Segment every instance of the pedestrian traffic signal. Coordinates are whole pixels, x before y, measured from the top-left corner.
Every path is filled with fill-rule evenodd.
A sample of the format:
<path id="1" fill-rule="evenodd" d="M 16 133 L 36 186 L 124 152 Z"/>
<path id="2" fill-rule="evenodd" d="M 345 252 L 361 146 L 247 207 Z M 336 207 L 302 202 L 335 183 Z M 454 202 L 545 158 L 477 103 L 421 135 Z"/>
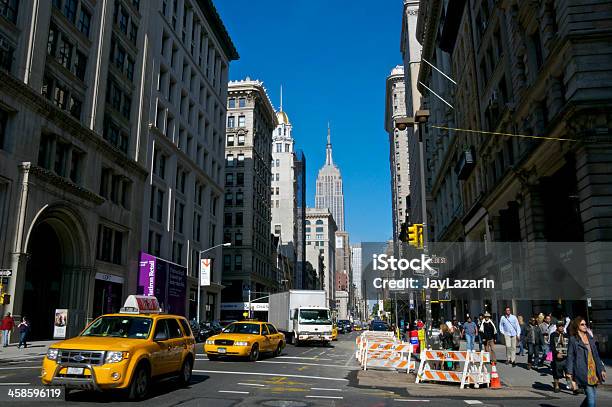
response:
<path id="1" fill-rule="evenodd" d="M 408 226 L 407 233 L 407 242 L 412 246 L 416 248 L 423 249 L 423 224 L 414 224 Z"/>

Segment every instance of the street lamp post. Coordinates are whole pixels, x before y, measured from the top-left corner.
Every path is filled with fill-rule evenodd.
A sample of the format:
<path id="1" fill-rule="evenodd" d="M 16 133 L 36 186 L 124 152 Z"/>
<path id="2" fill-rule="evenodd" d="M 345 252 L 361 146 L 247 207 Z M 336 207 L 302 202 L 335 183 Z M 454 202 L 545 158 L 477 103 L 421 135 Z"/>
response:
<path id="1" fill-rule="evenodd" d="M 219 247 L 227 247 L 231 246 L 231 243 L 222 243 L 201 251 L 199 251 L 198 270 L 198 278 L 197 301 L 197 310 L 196 314 L 197 322 L 200 323 L 200 309 L 201 287 L 201 266 L 202 254 L 213 250 Z"/>
<path id="2" fill-rule="evenodd" d="M 249 320 L 252 316 L 252 304 L 251 306 L 252 301 L 255 301 L 267 298 L 269 298 L 271 294 L 268 292 L 262 292 L 252 291 L 249 287 L 248 294 L 248 312 Z M 251 295 L 252 293 L 257 294 L 269 294 L 267 295 L 262 297 L 254 298 L 256 299 L 251 299 Z"/>

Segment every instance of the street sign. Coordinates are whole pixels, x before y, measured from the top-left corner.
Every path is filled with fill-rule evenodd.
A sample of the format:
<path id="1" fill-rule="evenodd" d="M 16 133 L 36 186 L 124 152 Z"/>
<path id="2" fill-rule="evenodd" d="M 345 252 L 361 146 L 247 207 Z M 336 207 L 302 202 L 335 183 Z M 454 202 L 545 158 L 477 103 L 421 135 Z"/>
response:
<path id="1" fill-rule="evenodd" d="M 13 276 L 12 275 L 12 269 L 0 269 L 0 276 L 7 277 Z"/>
<path id="2" fill-rule="evenodd" d="M 201 259 L 200 264 L 200 286 L 210 286 L 211 280 L 211 259 Z"/>

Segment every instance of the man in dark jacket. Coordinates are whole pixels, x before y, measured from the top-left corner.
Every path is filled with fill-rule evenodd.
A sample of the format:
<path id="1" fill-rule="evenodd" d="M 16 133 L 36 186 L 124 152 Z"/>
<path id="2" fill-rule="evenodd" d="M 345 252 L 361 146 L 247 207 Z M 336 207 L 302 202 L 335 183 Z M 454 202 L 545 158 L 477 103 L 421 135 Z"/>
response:
<path id="1" fill-rule="evenodd" d="M 480 332 L 481 339 L 484 343 L 485 351 L 490 353 L 490 357 L 491 361 L 496 362 L 496 358 L 494 348 L 495 338 L 497 334 L 497 329 L 494 323 L 490 318 L 491 316 L 489 312 L 484 313 L 484 319 L 480 326 L 479 332 Z"/>
<path id="2" fill-rule="evenodd" d="M 554 383 L 554 392 L 557 393 L 560 391 L 559 386 L 559 380 L 565 377 L 565 372 L 567 353 L 567 349 L 569 340 L 569 336 L 564 331 L 564 321 L 561 320 L 556 322 L 556 331 L 551 334 L 550 339 L 550 343 L 553 359 L 551 365 Z"/>

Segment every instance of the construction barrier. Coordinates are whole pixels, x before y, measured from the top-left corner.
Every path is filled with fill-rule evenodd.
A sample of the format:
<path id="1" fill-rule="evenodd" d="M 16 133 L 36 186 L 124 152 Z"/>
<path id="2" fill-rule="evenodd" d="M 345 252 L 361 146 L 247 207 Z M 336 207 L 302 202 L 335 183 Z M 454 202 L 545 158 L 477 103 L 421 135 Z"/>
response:
<path id="1" fill-rule="evenodd" d="M 396 343 L 398 342 L 395 338 L 393 332 L 381 331 L 365 331 L 356 338 L 356 359 L 361 363 L 363 362 L 363 358 L 365 354 L 365 350 L 366 342 L 369 341 L 371 342 L 376 340 L 384 342 Z"/>
<path id="2" fill-rule="evenodd" d="M 463 389 L 466 384 L 472 384 L 477 388 L 481 385 L 489 385 L 490 381 L 490 376 L 486 368 L 485 363 L 490 363 L 490 356 L 488 352 L 461 351 L 431 350 L 423 350 L 420 355 L 420 362 L 416 379 L 416 384 L 424 381 L 432 381 L 460 383 L 460 388 Z M 440 363 L 450 362 L 461 366 L 460 370 L 441 370 L 431 365 L 431 362 Z"/>
<path id="3" fill-rule="evenodd" d="M 408 373 L 416 368 L 416 362 L 412 360 L 412 355 L 416 349 L 414 345 L 405 342 L 401 343 L 388 343 L 377 341 L 379 342 L 368 343 L 362 363 L 363 370 L 370 368 L 382 368 L 389 369 L 404 370 Z"/>

